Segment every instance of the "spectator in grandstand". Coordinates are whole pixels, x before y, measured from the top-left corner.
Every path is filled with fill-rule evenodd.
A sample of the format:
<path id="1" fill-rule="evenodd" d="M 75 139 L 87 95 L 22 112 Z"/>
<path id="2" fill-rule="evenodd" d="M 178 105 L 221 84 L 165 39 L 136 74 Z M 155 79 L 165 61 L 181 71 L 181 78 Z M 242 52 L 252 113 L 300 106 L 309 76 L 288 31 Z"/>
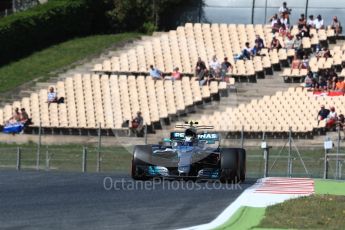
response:
<path id="1" fill-rule="evenodd" d="M 207 68 L 205 62 L 199 57 L 198 56 L 198 60 L 196 64 L 195 71 L 195 77 L 197 77 L 199 79 L 203 79 L 207 73 Z"/>
<path id="2" fill-rule="evenodd" d="M 300 68 L 303 69 L 308 69 L 309 67 L 309 60 L 307 55 L 304 55 L 302 61 L 301 60 L 301 64 Z"/>
<path id="3" fill-rule="evenodd" d="M 153 66 L 154 65 L 150 65 L 150 68 L 149 73 L 151 77 L 155 80 L 159 80 L 163 79 L 163 76 L 161 71 Z"/>
<path id="4" fill-rule="evenodd" d="M 235 60 L 247 59 L 250 60 L 250 58 L 252 55 L 250 45 L 248 41 L 247 43 L 246 41 L 245 46 L 242 50 L 241 53 L 236 56 L 235 55 Z"/>
<path id="5" fill-rule="evenodd" d="M 306 19 L 304 14 L 301 14 L 299 19 L 298 20 L 297 25 L 300 26 L 305 26 L 307 24 Z"/>
<path id="6" fill-rule="evenodd" d="M 301 67 L 301 61 L 298 57 L 296 53 L 291 63 L 291 70 L 296 69 L 300 69 Z"/>
<path id="7" fill-rule="evenodd" d="M 15 108 L 14 112 L 12 116 L 12 117 L 9 118 L 6 122 L 6 124 L 17 123 L 15 122 L 20 122 L 21 118 L 21 115 L 19 111 L 19 108 Z"/>
<path id="8" fill-rule="evenodd" d="M 284 1 L 281 7 L 280 7 L 278 11 L 280 12 L 278 13 L 282 16 L 286 14 L 288 15 L 290 14 L 292 10 L 287 7 L 287 3 L 285 2 Z"/>
<path id="9" fill-rule="evenodd" d="M 137 114 L 137 116 L 132 120 L 130 129 L 135 135 L 139 137 L 143 136 L 143 130 L 144 124 L 144 120 L 140 111 L 138 111 Z"/>
<path id="10" fill-rule="evenodd" d="M 319 89 L 323 91 L 327 91 L 329 88 L 329 84 L 326 80 L 326 79 L 322 77 L 319 83 L 318 82 L 319 86 Z M 332 85 L 331 83 L 330 85 Z"/>
<path id="11" fill-rule="evenodd" d="M 337 115 L 336 110 L 335 112 L 335 108 L 333 105 L 331 108 L 330 106 L 330 111 L 326 119 L 326 128 L 331 128 L 329 129 L 333 128 L 337 121 L 338 116 Z"/>
<path id="12" fill-rule="evenodd" d="M 284 39 L 287 34 L 289 31 L 286 26 L 285 24 L 282 24 L 279 30 L 279 35 Z"/>
<path id="13" fill-rule="evenodd" d="M 303 57 L 304 53 L 302 43 L 302 39 L 300 35 L 296 35 L 296 39 L 294 41 L 293 46 L 296 52 L 297 56 L 297 57 L 301 59 Z"/>
<path id="14" fill-rule="evenodd" d="M 221 64 L 217 59 L 216 55 L 213 55 L 212 59 L 210 60 L 209 65 L 210 76 L 213 78 L 218 78 L 220 75 Z"/>
<path id="15" fill-rule="evenodd" d="M 288 14 L 284 14 L 283 17 L 280 18 L 281 24 L 284 25 L 285 25 L 286 29 L 289 30 L 290 28 L 289 15 Z"/>
<path id="16" fill-rule="evenodd" d="M 326 58 L 332 57 L 330 50 L 326 47 L 323 47 L 320 51 L 315 54 L 317 55 L 315 55 L 318 59 L 322 57 L 328 59 Z"/>
<path id="17" fill-rule="evenodd" d="M 278 51 L 281 47 L 282 49 L 282 45 L 281 45 L 279 40 L 275 37 L 273 37 L 273 38 L 270 45 L 270 50 L 277 49 Z"/>
<path id="18" fill-rule="evenodd" d="M 33 124 L 31 118 L 29 118 L 29 116 L 26 111 L 25 108 L 21 108 L 21 115 L 20 122 L 24 124 L 24 128 L 32 124 Z"/>
<path id="19" fill-rule="evenodd" d="M 342 29 L 341 24 L 336 15 L 335 17 L 334 15 L 333 20 L 331 26 L 332 30 L 333 28 L 335 32 L 336 37 L 337 36 L 342 33 Z"/>
<path id="20" fill-rule="evenodd" d="M 180 74 L 179 69 L 180 68 L 176 67 L 173 69 L 173 73 L 172 71 L 171 76 L 165 76 L 165 78 L 163 79 L 175 81 L 176 80 L 180 80 L 181 78 L 181 72 Z"/>
<path id="21" fill-rule="evenodd" d="M 255 43 L 254 47 L 251 49 L 251 52 L 252 56 L 260 56 L 260 53 L 261 49 L 259 47 L 259 43 Z"/>
<path id="22" fill-rule="evenodd" d="M 256 44 L 257 42 L 258 46 L 259 51 L 263 48 L 265 47 L 263 39 L 259 36 L 261 35 L 256 35 L 256 38 L 254 42 Z"/>
<path id="23" fill-rule="evenodd" d="M 275 33 L 279 32 L 280 28 L 281 28 L 282 24 L 280 19 L 277 19 L 276 23 L 273 24 L 272 29 L 272 34 L 275 35 Z"/>
<path id="24" fill-rule="evenodd" d="M 313 84 L 313 73 L 310 71 L 309 71 L 306 76 L 304 80 L 304 85 L 303 85 L 304 87 L 309 89 L 312 88 Z"/>
<path id="25" fill-rule="evenodd" d="M 294 39 L 292 38 L 294 38 L 289 32 L 287 35 L 287 39 L 285 39 L 285 48 L 288 49 L 293 49 L 294 47 Z"/>
<path id="26" fill-rule="evenodd" d="M 322 105 L 320 110 L 317 115 L 318 126 L 320 122 L 320 121 L 326 119 L 328 116 L 330 112 L 330 110 L 324 108 L 326 107 L 323 105 Z"/>
<path id="27" fill-rule="evenodd" d="M 301 25 L 303 26 L 299 29 L 299 33 L 295 36 L 299 35 L 301 38 L 308 37 L 310 38 L 310 28 L 308 26 L 304 25 Z"/>
<path id="28" fill-rule="evenodd" d="M 310 15 L 308 21 L 307 22 L 307 26 L 309 26 L 309 28 L 315 28 L 315 20 L 313 15 Z"/>
<path id="29" fill-rule="evenodd" d="M 342 92 L 344 93 L 345 91 L 345 85 L 344 78 L 342 77 L 340 78 L 339 78 L 335 85 L 335 91 Z"/>
<path id="30" fill-rule="evenodd" d="M 226 74 L 229 74 L 227 73 L 232 72 L 232 68 L 233 68 L 232 64 L 229 62 L 227 57 L 225 57 L 224 60 L 221 65 L 221 77 L 223 82 L 225 79 Z"/>
<path id="31" fill-rule="evenodd" d="M 55 92 L 53 87 L 50 87 L 48 94 L 48 101 L 47 99 L 48 107 L 49 107 L 51 103 L 56 103 L 61 104 L 59 103 L 64 103 L 64 97 L 62 97 L 58 98 L 57 93 L 58 92 Z"/>
<path id="32" fill-rule="evenodd" d="M 274 14 L 269 20 L 270 23 L 271 21 L 271 27 L 273 27 L 276 22 L 277 24 L 278 19 L 278 15 L 276 14 Z"/>
<path id="33" fill-rule="evenodd" d="M 318 15 L 316 20 L 315 21 L 315 27 L 317 30 L 322 29 L 324 29 L 324 22 L 321 16 L 322 15 Z"/>

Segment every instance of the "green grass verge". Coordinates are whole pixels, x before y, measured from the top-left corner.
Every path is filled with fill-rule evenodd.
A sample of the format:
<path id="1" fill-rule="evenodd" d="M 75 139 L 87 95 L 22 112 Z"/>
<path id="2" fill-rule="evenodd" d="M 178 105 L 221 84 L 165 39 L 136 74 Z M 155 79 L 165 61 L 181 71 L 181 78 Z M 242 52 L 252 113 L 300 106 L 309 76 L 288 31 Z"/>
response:
<path id="1" fill-rule="evenodd" d="M 49 170 L 74 171 L 82 171 L 83 146 L 79 145 L 50 145 L 48 146 L 41 146 L 40 153 L 40 168 L 45 170 L 48 165 Z M 106 172 L 119 172 L 130 173 L 131 161 L 132 156 L 130 151 L 121 146 L 116 146 L 114 147 L 101 147 L 101 171 Z M 17 147 L 12 145 L 0 144 L 0 169 L 14 169 L 16 165 L 17 153 Z M 32 143 L 30 144 L 20 145 L 21 153 L 21 166 L 23 170 L 28 170 L 36 168 L 37 150 L 37 145 Z M 97 148 L 94 146 L 87 146 L 87 172 L 95 172 L 97 165 Z M 47 165 L 47 159 L 49 159 L 49 163 Z"/>
<path id="2" fill-rule="evenodd" d="M 328 194 L 337 195 L 341 195 L 345 196 L 345 182 L 343 181 L 335 181 L 319 180 L 315 180 L 315 193 L 318 194 Z M 345 216 L 344 217 L 345 219 Z"/>
<path id="3" fill-rule="evenodd" d="M 48 78 L 53 77 L 50 73 L 61 69 L 87 57 L 99 54 L 106 49 L 120 42 L 139 37 L 140 34 L 136 33 L 122 33 L 124 34 L 110 35 L 97 35 L 74 39 L 51 47 L 35 53 L 27 57 L 0 68 L 0 91 L 1 93 L 9 91 L 24 83 L 35 79 L 39 77 L 39 81 L 46 81 Z"/>
<path id="4" fill-rule="evenodd" d="M 327 195 L 314 195 L 290 200 L 283 203 L 267 207 L 264 218 L 257 227 L 267 228 L 312 229 L 341 229 L 345 224 L 345 196 Z"/>
<path id="5" fill-rule="evenodd" d="M 265 210 L 265 208 L 242 207 L 241 207 L 226 223 L 215 229 L 216 230 L 229 230 L 233 229 L 240 230 L 245 230 L 250 229 L 259 224 L 261 220 L 264 216 Z"/>

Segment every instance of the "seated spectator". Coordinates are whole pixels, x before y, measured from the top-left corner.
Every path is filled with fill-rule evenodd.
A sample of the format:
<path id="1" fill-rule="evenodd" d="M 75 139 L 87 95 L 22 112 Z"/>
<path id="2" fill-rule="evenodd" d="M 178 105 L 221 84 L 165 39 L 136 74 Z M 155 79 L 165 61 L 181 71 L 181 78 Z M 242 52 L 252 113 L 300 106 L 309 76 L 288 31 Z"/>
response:
<path id="1" fill-rule="evenodd" d="M 260 56 L 260 50 L 261 50 L 259 46 L 259 43 L 255 43 L 254 47 L 251 49 L 251 52 L 252 56 Z"/>
<path id="2" fill-rule="evenodd" d="M 304 87 L 309 89 L 310 88 L 311 88 L 313 84 L 313 79 L 311 71 L 309 74 L 309 71 L 305 78 L 304 83 Z"/>
<path id="3" fill-rule="evenodd" d="M 315 28 L 315 20 L 313 15 L 310 15 L 308 21 L 307 22 L 307 26 L 309 26 L 309 28 Z"/>
<path id="4" fill-rule="evenodd" d="M 339 79 L 335 86 L 335 91 L 342 92 L 344 93 L 345 91 L 345 84 L 343 76 L 342 78 L 339 78 Z"/>
<path id="5" fill-rule="evenodd" d="M 149 73 L 151 77 L 155 80 L 159 80 L 163 79 L 163 77 L 162 72 L 158 69 L 153 67 L 155 66 L 151 65 L 150 64 L 150 68 Z"/>
<path id="6" fill-rule="evenodd" d="M 309 67 L 309 60 L 307 55 L 304 55 L 302 61 L 301 60 L 301 64 L 300 68 L 303 69 L 308 69 Z"/>
<path id="7" fill-rule="evenodd" d="M 21 118 L 21 115 L 19 111 L 19 108 L 16 108 L 14 111 L 13 115 L 6 121 L 6 124 L 10 124 L 18 122 L 20 122 Z"/>
<path id="8" fill-rule="evenodd" d="M 198 59 L 198 60 L 195 67 L 195 77 L 199 79 L 205 78 L 204 77 L 207 73 L 207 69 L 206 65 L 204 61 L 203 62 L 199 56 Z"/>
<path id="9" fill-rule="evenodd" d="M 181 73 L 179 72 L 179 68 L 177 67 L 176 66 L 173 70 L 173 71 L 171 75 L 172 76 L 167 76 L 163 79 L 175 81 L 176 80 L 180 80 L 181 78 Z"/>
<path id="10" fill-rule="evenodd" d="M 300 35 L 296 35 L 296 40 L 295 38 L 293 46 L 296 52 L 298 58 L 301 59 L 303 57 L 304 53 L 302 43 L 302 39 Z"/>
<path id="11" fill-rule="evenodd" d="M 274 36 L 270 45 L 270 49 L 272 50 L 275 49 L 279 50 L 281 47 L 282 49 L 282 47 L 279 40 L 275 37 Z"/>
<path id="12" fill-rule="evenodd" d="M 306 19 L 304 14 L 301 14 L 299 19 L 298 20 L 297 25 L 301 26 L 305 26 L 307 24 Z"/>
<path id="13" fill-rule="evenodd" d="M 259 51 L 263 48 L 265 47 L 263 39 L 259 36 L 261 35 L 256 35 L 256 38 L 254 42 L 258 44 Z"/>
<path id="14" fill-rule="evenodd" d="M 329 87 L 329 82 L 328 84 L 325 78 L 321 78 L 319 85 L 319 88 L 323 91 L 328 91 Z"/>
<path id="15" fill-rule="evenodd" d="M 26 111 L 25 108 L 21 108 L 21 116 L 20 121 L 23 125 L 24 123 L 24 128 L 28 126 L 33 124 L 32 121 L 31 117 L 30 119 L 29 116 Z"/>
<path id="16" fill-rule="evenodd" d="M 329 48 L 323 47 L 322 46 L 321 50 L 318 51 L 315 55 L 317 58 L 318 59 L 322 57 L 326 58 L 331 57 L 332 57 L 331 52 L 330 54 L 330 50 L 327 49 Z"/>
<path id="17" fill-rule="evenodd" d="M 337 115 L 336 110 L 335 112 L 335 107 L 332 106 L 330 109 L 330 111 L 326 119 L 326 128 L 330 128 L 328 129 L 334 128 L 335 123 L 336 124 L 338 116 Z"/>
<path id="18" fill-rule="evenodd" d="M 333 19 L 331 26 L 332 30 L 333 28 L 335 32 L 336 37 L 337 36 L 342 33 L 342 28 L 340 22 L 337 17 L 338 16 L 334 16 Z"/>
<path id="19" fill-rule="evenodd" d="M 289 31 L 290 25 L 289 18 L 289 14 L 284 14 L 280 19 L 281 24 L 284 25 L 285 25 L 287 31 L 288 29 Z"/>
<path id="20" fill-rule="evenodd" d="M 221 65 L 217 59 L 216 55 L 214 55 L 211 60 L 210 59 L 209 66 L 210 74 L 212 78 L 217 78 L 221 75 L 220 74 Z"/>
<path id="21" fill-rule="evenodd" d="M 287 37 L 285 40 L 285 48 L 288 49 L 293 49 L 294 47 L 294 39 L 293 39 L 294 37 L 289 33 L 288 32 Z"/>
<path id="22" fill-rule="evenodd" d="M 64 97 L 62 97 L 58 98 L 57 93 L 58 92 L 54 92 L 54 88 L 52 87 L 51 87 L 48 93 L 48 101 L 47 99 L 48 107 L 49 107 L 51 103 L 58 103 L 56 104 L 64 103 Z"/>
<path id="23" fill-rule="evenodd" d="M 248 41 L 247 43 L 246 41 L 245 46 L 242 51 L 241 53 L 236 56 L 235 55 L 235 60 L 246 59 L 250 60 L 250 58 L 252 55 L 250 45 Z"/>
<path id="24" fill-rule="evenodd" d="M 320 110 L 317 115 L 318 126 L 320 122 L 320 121 L 326 119 L 328 116 L 330 112 L 330 110 L 324 108 L 326 107 L 323 105 L 322 105 Z"/>
<path id="25" fill-rule="evenodd" d="M 285 25 L 286 24 L 282 24 L 279 30 L 279 35 L 284 39 L 288 32 L 288 30 Z"/>
<path id="26" fill-rule="evenodd" d="M 300 69 L 301 65 L 301 60 L 297 57 L 296 53 L 291 63 L 291 70 L 294 69 Z"/>
<path id="27" fill-rule="evenodd" d="M 280 20 L 281 19 L 277 19 L 276 23 L 272 26 L 272 34 L 275 35 L 275 33 L 279 32 L 280 28 L 281 28 L 282 24 Z"/>
<path id="28" fill-rule="evenodd" d="M 322 15 L 318 15 L 316 20 L 315 21 L 315 27 L 317 30 L 322 29 L 324 29 L 324 22 L 321 16 Z"/>
<path id="29" fill-rule="evenodd" d="M 137 114 L 137 116 L 132 120 L 130 129 L 135 135 L 139 137 L 143 136 L 143 132 L 144 122 L 143 117 L 140 115 L 142 115 L 140 111 L 138 111 Z"/>
<path id="30" fill-rule="evenodd" d="M 232 71 L 232 67 L 233 68 L 231 63 L 229 62 L 227 57 L 225 57 L 224 60 L 221 65 L 221 77 L 224 82 L 226 74 Z"/>
<path id="31" fill-rule="evenodd" d="M 271 22 L 271 26 L 273 29 L 274 24 L 277 23 L 278 19 L 278 15 L 276 14 L 275 14 L 268 20 Z"/>
<path id="32" fill-rule="evenodd" d="M 312 80 L 312 84 L 311 89 L 314 91 L 320 91 L 320 85 L 318 81 L 314 78 Z"/>
<path id="33" fill-rule="evenodd" d="M 301 38 L 308 37 L 310 38 L 310 28 L 308 26 L 304 25 L 300 28 L 300 29 L 299 33 L 295 36 L 299 35 Z"/>

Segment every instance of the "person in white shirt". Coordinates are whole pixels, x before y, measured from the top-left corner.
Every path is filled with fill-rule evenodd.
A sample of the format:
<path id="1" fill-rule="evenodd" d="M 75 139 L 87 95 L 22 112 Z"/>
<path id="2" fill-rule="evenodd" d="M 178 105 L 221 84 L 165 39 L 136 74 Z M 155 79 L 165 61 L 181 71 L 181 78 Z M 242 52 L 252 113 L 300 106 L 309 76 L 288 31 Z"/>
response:
<path id="1" fill-rule="evenodd" d="M 283 2 L 283 4 L 279 9 L 279 13 L 282 15 L 288 13 L 286 14 L 290 14 L 291 11 L 292 10 L 287 7 L 287 3 L 285 2 Z"/>
<path id="2" fill-rule="evenodd" d="M 310 15 L 308 20 L 307 21 L 307 25 L 311 28 L 315 28 L 315 20 L 313 15 Z"/>
<path id="3" fill-rule="evenodd" d="M 326 127 L 328 128 L 332 128 L 335 124 L 337 120 L 337 116 L 338 118 L 336 111 L 335 112 L 335 107 L 332 106 L 330 109 L 330 113 L 328 115 L 326 119 Z"/>
<path id="4" fill-rule="evenodd" d="M 216 55 L 214 55 L 209 63 L 210 70 L 210 74 L 214 77 L 219 77 L 220 70 L 221 68 L 221 64 L 217 59 Z"/>
<path id="5" fill-rule="evenodd" d="M 315 21 L 315 27 L 317 30 L 320 29 L 324 29 L 324 22 L 321 16 L 322 15 L 318 15 L 316 20 Z"/>

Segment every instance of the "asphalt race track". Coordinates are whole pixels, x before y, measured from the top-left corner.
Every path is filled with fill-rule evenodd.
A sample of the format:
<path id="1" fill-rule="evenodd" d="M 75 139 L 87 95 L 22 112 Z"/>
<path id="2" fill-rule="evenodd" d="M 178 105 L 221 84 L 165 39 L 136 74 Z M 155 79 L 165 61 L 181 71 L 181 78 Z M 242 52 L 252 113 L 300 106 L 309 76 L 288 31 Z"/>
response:
<path id="1" fill-rule="evenodd" d="M 191 181 L 149 181 L 144 183 L 134 184 L 128 175 L 110 174 L 92 174 L 49 172 L 28 172 L 0 171 L 0 229 L 109 229 L 172 229 L 191 226 L 206 223 L 212 220 L 226 208 L 244 189 L 253 184 L 253 180 L 238 187 L 231 185 L 226 186 L 219 183 L 195 183 Z"/>

